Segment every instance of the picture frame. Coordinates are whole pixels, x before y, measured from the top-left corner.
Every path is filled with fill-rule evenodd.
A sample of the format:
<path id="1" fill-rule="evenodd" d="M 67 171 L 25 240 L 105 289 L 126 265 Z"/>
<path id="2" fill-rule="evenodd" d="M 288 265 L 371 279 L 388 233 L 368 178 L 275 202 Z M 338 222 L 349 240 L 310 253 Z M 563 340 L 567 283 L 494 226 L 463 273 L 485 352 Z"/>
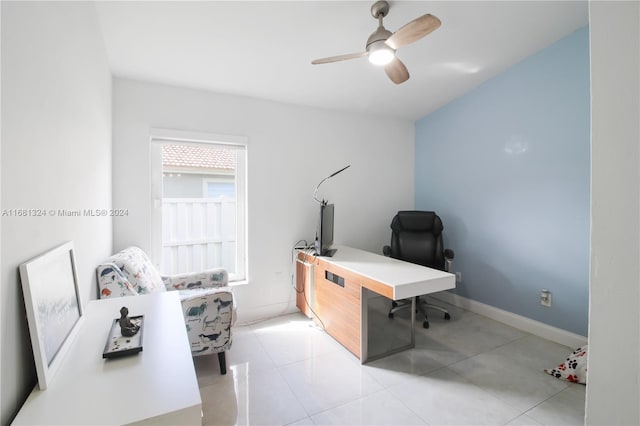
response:
<path id="1" fill-rule="evenodd" d="M 38 381 L 39 388 L 44 391 L 52 380 L 80 327 L 83 317 L 83 308 L 79 294 L 74 247 L 73 241 L 69 241 L 19 265 L 21 280 Z"/>

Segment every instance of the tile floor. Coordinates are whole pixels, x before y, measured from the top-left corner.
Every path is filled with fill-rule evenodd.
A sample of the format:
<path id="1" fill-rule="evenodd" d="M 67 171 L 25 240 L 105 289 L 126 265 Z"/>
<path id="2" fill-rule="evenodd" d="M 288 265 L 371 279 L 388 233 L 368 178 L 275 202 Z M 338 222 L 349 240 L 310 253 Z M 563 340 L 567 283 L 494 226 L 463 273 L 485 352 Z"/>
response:
<path id="1" fill-rule="evenodd" d="M 203 402 L 203 425 L 583 425 L 585 386 L 564 382 L 545 374 L 542 370 L 562 362 L 572 349 L 534 336 L 462 309 L 447 305 L 452 319 L 447 322 L 435 312 L 430 316 L 431 328 L 418 328 L 415 348 L 363 365 L 343 347 L 301 314 L 291 314 L 248 326 L 234 328 L 234 344 L 227 354 L 228 374 L 220 376 L 216 355 L 194 358 Z"/>

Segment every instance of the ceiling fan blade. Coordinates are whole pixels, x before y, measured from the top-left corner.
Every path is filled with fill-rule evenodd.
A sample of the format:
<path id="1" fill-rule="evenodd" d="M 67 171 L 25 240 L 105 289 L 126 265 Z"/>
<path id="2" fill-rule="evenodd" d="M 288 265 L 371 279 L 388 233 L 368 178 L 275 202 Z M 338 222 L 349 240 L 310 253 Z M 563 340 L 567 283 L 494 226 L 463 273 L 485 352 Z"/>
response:
<path id="1" fill-rule="evenodd" d="M 389 78 L 396 84 L 400 84 L 404 82 L 409 79 L 409 73 L 405 65 L 396 57 L 388 64 L 384 68 L 385 71 Z"/>
<path id="2" fill-rule="evenodd" d="M 392 48 L 397 49 L 402 46 L 412 43 L 438 29 L 441 25 L 441 21 L 436 17 L 430 14 L 426 14 L 410 22 L 399 29 L 386 40 L 386 44 Z"/>
<path id="3" fill-rule="evenodd" d="M 367 55 L 369 53 L 365 52 L 347 54 L 313 60 L 311 63 L 314 64 L 322 64 L 336 62 L 351 59 L 359 58 Z"/>

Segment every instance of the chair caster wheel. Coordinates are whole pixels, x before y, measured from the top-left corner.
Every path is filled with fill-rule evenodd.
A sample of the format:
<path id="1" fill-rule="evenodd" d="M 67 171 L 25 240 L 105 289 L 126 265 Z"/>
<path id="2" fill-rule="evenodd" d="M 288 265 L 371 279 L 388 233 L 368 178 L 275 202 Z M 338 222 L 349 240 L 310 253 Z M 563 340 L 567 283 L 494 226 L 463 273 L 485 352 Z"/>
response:
<path id="1" fill-rule="evenodd" d="M 388 316 L 391 320 L 392 319 L 394 318 L 394 313 L 389 313 Z"/>
<path id="2" fill-rule="evenodd" d="M 429 327 L 429 323 L 428 321 L 424 321 L 423 324 L 423 328 L 428 329 Z"/>
<path id="3" fill-rule="evenodd" d="M 450 318 L 451 318 L 449 313 L 445 313 L 444 315 L 444 319 L 446 320 L 450 320 Z"/>

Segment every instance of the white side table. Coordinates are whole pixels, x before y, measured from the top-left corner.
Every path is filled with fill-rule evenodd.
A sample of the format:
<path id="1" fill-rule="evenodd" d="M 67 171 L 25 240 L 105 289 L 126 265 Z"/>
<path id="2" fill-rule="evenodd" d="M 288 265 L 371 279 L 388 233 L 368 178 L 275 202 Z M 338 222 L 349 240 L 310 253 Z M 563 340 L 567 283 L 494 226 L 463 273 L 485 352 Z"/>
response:
<path id="1" fill-rule="evenodd" d="M 177 291 L 147 295 L 91 301 L 86 305 L 84 319 L 80 330 L 51 383 L 44 392 L 35 387 L 14 420 L 15 425 L 104 425 L 108 424 L 201 425 L 201 401 L 198 384 Z M 102 354 L 113 319 L 118 318 L 121 306 L 128 306 L 130 316 L 144 315 L 143 352 L 122 358 L 104 360 Z"/>

